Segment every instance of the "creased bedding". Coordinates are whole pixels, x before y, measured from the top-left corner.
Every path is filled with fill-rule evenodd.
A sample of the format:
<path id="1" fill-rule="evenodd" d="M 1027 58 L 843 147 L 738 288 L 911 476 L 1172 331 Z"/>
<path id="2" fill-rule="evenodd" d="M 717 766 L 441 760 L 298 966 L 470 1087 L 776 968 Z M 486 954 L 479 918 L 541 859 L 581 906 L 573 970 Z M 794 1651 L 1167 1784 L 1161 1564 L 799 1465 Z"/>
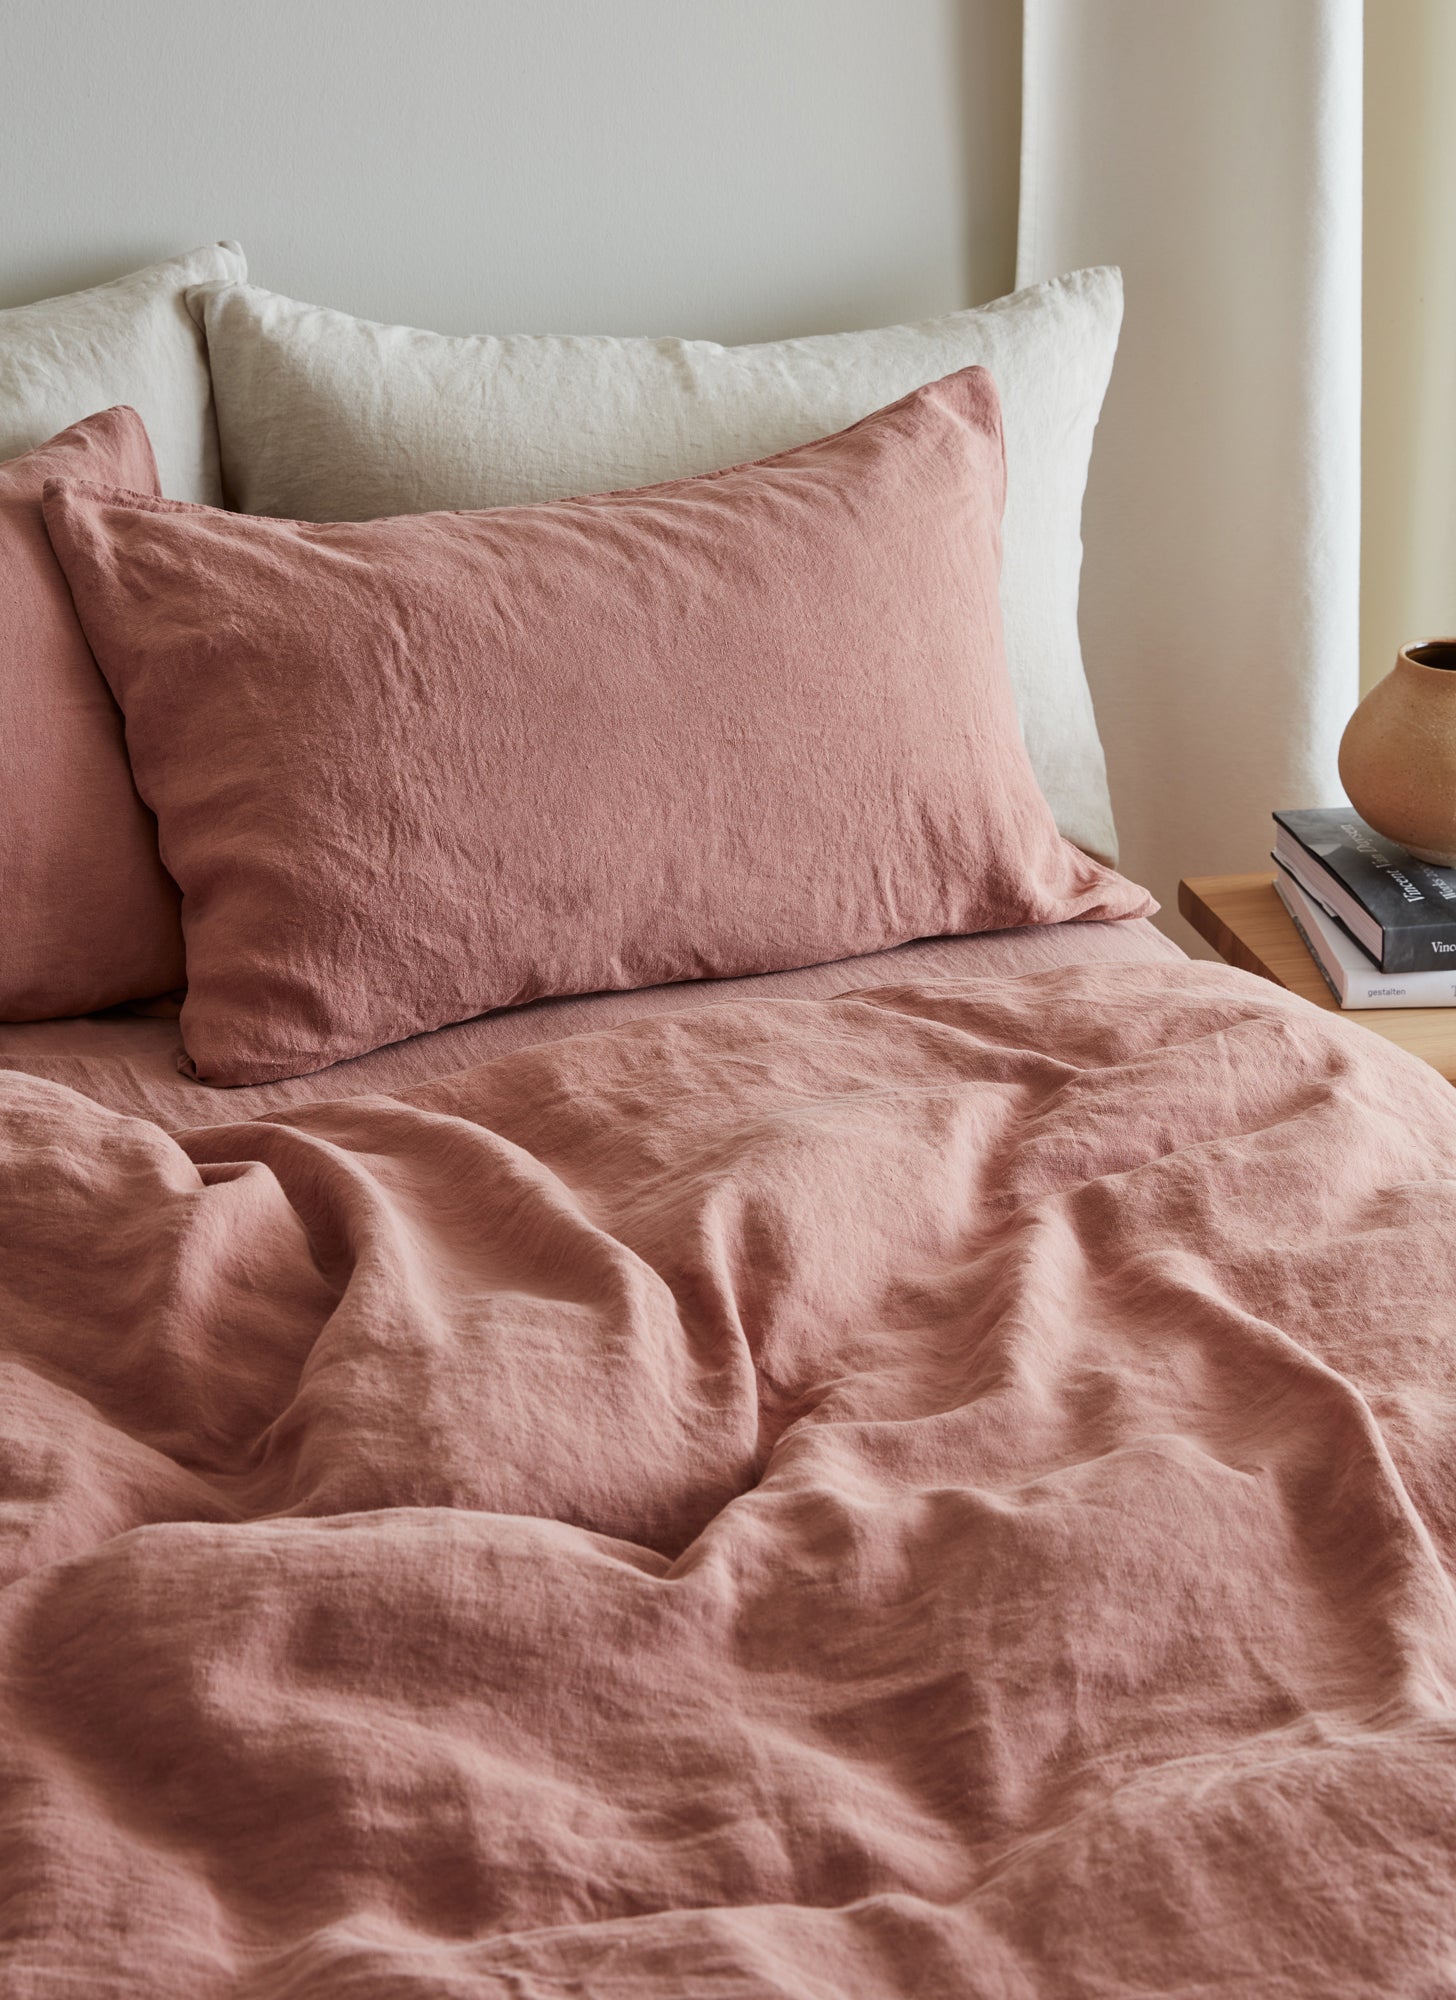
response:
<path id="1" fill-rule="evenodd" d="M 1456 1097 L 1433 1074 L 1363 1031 L 1221 966 L 1142 964 L 701 1008 L 551 1043 L 394 1097 L 361 1096 L 170 1136 L 39 1077 L 1 1078 L 0 1525 L 0 1992 L 270 2000 L 737 1996 L 1434 1995 L 1456 1983 L 1456 1304 Z"/>
<path id="2" fill-rule="evenodd" d="M 179 1073 L 181 1041 L 174 1002 L 170 1017 L 144 1018 L 121 1012 L 65 1020 L 0 1024 L 0 1066 L 47 1077 L 109 1106 L 177 1130 L 270 1112 L 323 1099 L 382 1092 L 394 1094 L 516 1050 L 658 1013 L 684 1011 L 749 997 L 826 998 L 873 986 L 1036 972 L 1079 963 L 1182 962 L 1183 953 L 1145 918 L 1067 923 L 959 937 L 928 939 L 857 958 L 740 979 L 689 981 L 642 990 L 548 1000 L 492 1013 L 403 1041 L 299 1078 L 220 1091 Z"/>

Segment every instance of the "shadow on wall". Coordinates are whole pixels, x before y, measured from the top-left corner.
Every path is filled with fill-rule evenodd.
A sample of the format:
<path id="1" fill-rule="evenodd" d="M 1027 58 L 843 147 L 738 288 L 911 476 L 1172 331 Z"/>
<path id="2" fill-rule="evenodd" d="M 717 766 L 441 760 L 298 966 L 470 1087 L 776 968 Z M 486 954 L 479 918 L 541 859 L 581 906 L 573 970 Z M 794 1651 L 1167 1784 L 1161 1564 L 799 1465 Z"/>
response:
<path id="1" fill-rule="evenodd" d="M 968 291 L 963 304 L 983 304 L 1014 289 L 1020 164 L 1023 0 L 961 0 L 954 13 L 955 61 L 963 184 L 967 190 L 966 243 Z"/>

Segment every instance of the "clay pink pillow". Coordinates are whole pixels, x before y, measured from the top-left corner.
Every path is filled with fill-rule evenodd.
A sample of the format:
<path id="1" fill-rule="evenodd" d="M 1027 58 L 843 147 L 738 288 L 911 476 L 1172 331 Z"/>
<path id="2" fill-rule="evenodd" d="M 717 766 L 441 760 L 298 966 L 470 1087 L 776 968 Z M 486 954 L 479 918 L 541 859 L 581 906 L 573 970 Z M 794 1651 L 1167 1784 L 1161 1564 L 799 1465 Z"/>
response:
<path id="1" fill-rule="evenodd" d="M 1145 913 L 1149 898 L 1060 839 L 1023 751 L 1002 651 L 997 589 L 1004 465 L 997 397 L 986 371 L 972 368 L 911 395 L 844 432 L 748 466 L 642 490 L 519 507 L 320 525 L 241 517 L 62 480 L 46 489 L 47 523 L 95 652 L 123 710 L 137 786 L 158 817 L 163 859 L 183 889 L 188 983 L 181 1025 L 191 1072 L 206 1081 L 245 1084 L 301 1073 L 424 1029 L 538 997 L 787 968 L 871 951 L 923 935 Z"/>
<path id="2" fill-rule="evenodd" d="M 137 412 L 123 406 L 83 420 L 28 453 L 0 464 L 0 908 L 0 1020 L 18 1021 L 78 1014 L 180 985 L 184 960 L 176 887 L 160 865 L 155 824 L 133 787 L 118 709 L 95 664 L 46 533 L 40 499 L 48 478 L 74 476 L 158 493 L 157 471 L 145 429 Z"/>

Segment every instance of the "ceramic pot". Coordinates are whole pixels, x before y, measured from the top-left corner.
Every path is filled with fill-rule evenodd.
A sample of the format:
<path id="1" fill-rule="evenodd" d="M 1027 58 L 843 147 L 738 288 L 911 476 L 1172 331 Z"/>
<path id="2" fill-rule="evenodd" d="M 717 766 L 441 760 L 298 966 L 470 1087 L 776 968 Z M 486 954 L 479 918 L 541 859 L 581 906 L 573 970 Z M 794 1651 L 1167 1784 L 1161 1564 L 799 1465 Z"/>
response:
<path id="1" fill-rule="evenodd" d="M 1352 804 L 1369 825 L 1422 860 L 1456 866 L 1456 637 L 1413 642 L 1399 652 L 1394 668 L 1363 700 L 1346 726 L 1339 753 L 1339 775 Z"/>

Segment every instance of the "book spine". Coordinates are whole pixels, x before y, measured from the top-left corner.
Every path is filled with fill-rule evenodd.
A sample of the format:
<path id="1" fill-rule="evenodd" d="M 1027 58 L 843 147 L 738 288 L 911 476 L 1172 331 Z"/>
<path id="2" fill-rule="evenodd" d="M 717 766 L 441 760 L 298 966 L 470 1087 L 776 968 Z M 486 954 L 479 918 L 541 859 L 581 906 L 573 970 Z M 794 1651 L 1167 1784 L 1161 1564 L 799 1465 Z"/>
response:
<path id="1" fill-rule="evenodd" d="M 1391 975 L 1427 972 L 1456 972 L 1456 936 L 1449 926 L 1432 924 L 1394 930 L 1382 926 L 1383 947 L 1381 958 L 1381 971 Z"/>
<path id="2" fill-rule="evenodd" d="M 1369 1011 L 1398 1011 L 1404 1009 L 1456 1008 L 1456 991 L 1425 992 L 1411 985 L 1403 985 L 1377 975 L 1358 978 L 1351 974 L 1346 997 L 1341 1002 L 1342 1008 Z M 1411 975 L 1412 981 L 1423 975 Z"/>

